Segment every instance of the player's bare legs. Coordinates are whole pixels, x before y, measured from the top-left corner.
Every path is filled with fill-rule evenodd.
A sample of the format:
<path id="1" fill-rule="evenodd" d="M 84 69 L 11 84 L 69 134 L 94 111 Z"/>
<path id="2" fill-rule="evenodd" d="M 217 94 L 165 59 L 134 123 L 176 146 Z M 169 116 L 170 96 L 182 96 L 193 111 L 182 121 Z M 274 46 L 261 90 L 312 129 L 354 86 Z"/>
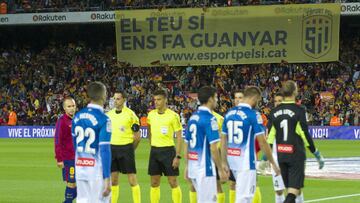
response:
<path id="1" fill-rule="evenodd" d="M 236 182 L 232 181 L 229 181 L 230 186 L 230 190 L 236 190 Z"/>
<path id="2" fill-rule="evenodd" d="M 177 177 L 175 176 L 168 176 L 167 179 L 168 177 L 168 181 L 171 188 L 175 188 L 178 187 Z"/>
<path id="3" fill-rule="evenodd" d="M 136 174 L 135 174 L 131 173 L 133 174 L 128 174 L 128 181 L 130 186 L 133 187 L 137 185 L 138 185 L 137 178 Z"/>
<path id="4" fill-rule="evenodd" d="M 159 175 L 154 175 L 156 176 L 151 176 L 151 187 L 159 187 L 160 185 L 161 176 Z"/>
<path id="5" fill-rule="evenodd" d="M 134 173 L 130 174 L 126 174 L 128 175 L 128 181 L 130 186 L 131 186 L 133 193 L 133 201 L 134 203 L 138 203 L 141 202 L 140 192 L 140 188 L 138 185 L 136 174 L 132 174 Z M 112 172 L 111 175 L 112 186 L 118 188 L 119 186 L 119 173 L 117 172 Z M 115 199 L 112 199 L 112 203 L 116 203 L 118 202 L 118 198 Z M 117 193 L 119 193 L 119 190 L 116 190 Z M 114 189 L 112 189 L 112 192 L 114 192 Z M 116 196 L 118 197 L 118 195 Z"/>
<path id="6" fill-rule="evenodd" d="M 131 174 L 127 174 L 128 178 L 128 182 L 131 187 L 132 191 L 133 201 L 135 203 L 140 203 L 141 201 L 141 195 L 140 186 L 138 184 L 137 177 L 135 173 L 129 173 Z"/>
<path id="7" fill-rule="evenodd" d="M 182 201 L 182 193 L 180 188 L 178 184 L 177 177 L 175 176 L 166 176 L 168 177 L 168 181 L 170 186 L 172 189 L 172 199 L 174 203 L 181 203 Z"/>
<path id="8" fill-rule="evenodd" d="M 118 186 L 119 182 L 118 181 L 119 177 L 119 173 L 117 172 L 112 172 L 111 175 L 112 186 Z"/>

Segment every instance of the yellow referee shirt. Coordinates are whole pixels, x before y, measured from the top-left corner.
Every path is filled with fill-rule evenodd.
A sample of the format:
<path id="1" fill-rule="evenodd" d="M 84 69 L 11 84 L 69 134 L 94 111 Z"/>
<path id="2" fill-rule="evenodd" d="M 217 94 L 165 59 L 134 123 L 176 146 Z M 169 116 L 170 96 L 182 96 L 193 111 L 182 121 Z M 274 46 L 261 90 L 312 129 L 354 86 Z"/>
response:
<path id="1" fill-rule="evenodd" d="M 212 113 L 214 116 L 216 118 L 219 129 L 221 132 L 223 121 L 224 121 L 224 117 L 214 111 Z"/>
<path id="2" fill-rule="evenodd" d="M 167 108 L 163 114 L 159 114 L 156 108 L 155 110 L 154 110 L 150 111 L 148 115 L 147 122 L 150 125 L 151 129 L 151 146 L 158 147 L 163 147 L 174 146 L 174 133 L 178 131 L 182 131 L 182 126 L 180 120 L 180 116 L 175 112 Z"/>
<path id="3" fill-rule="evenodd" d="M 221 135 L 222 127 L 224 119 L 224 117 L 214 111 L 212 113 L 216 119 L 217 121 L 219 131 L 219 135 Z M 221 148 L 221 144 L 222 143 L 218 142 L 218 148 Z"/>
<path id="4" fill-rule="evenodd" d="M 134 142 L 133 136 L 133 132 L 131 128 L 133 124 L 139 124 L 139 119 L 133 111 L 127 107 L 124 106 L 121 112 L 122 113 L 116 114 L 116 109 L 113 109 L 107 113 L 111 121 L 112 125 L 112 129 L 111 144 L 114 145 L 125 145 L 130 144 Z"/>

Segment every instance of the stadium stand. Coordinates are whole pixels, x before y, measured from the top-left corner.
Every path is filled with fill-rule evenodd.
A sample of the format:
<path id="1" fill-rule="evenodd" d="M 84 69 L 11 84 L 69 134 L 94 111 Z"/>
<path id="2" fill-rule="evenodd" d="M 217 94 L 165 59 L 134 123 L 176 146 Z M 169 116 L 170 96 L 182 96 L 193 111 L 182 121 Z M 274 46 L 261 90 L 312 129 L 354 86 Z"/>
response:
<path id="1" fill-rule="evenodd" d="M 104 23 L 95 26 L 80 25 L 3 27 L 0 36 L 0 55 L 0 125 L 7 125 L 11 107 L 17 116 L 17 125 L 45 125 L 54 124 L 61 111 L 60 101 L 67 96 L 73 96 L 81 109 L 87 102 L 84 88 L 90 80 L 102 80 L 112 92 L 116 89 L 126 89 L 129 94 L 128 105 L 138 114 L 139 118 L 144 118 L 153 105 L 150 95 L 153 90 L 160 87 L 167 89 L 170 93 L 169 101 L 171 108 L 182 115 L 183 124 L 197 106 L 195 92 L 200 87 L 204 85 L 216 84 L 218 90 L 220 102 L 217 111 L 224 114 L 232 104 L 232 97 L 231 92 L 236 89 L 242 89 L 248 85 L 256 85 L 262 87 L 263 93 L 263 100 L 259 107 L 265 115 L 270 112 L 272 97 L 284 80 L 291 79 L 297 81 L 300 86 L 300 93 L 299 102 L 306 107 L 310 124 L 315 125 L 329 125 L 334 116 L 339 119 L 340 125 L 359 125 L 360 97 L 360 44 L 359 29 L 354 30 L 342 25 L 340 52 L 340 60 L 336 62 L 322 63 L 290 64 L 284 61 L 280 64 L 213 66 L 164 67 L 153 67 L 149 68 L 133 67 L 129 64 L 119 63 L 116 60 L 114 37 L 114 31 L 111 24 Z M 155 6 L 164 4 L 166 0 L 157 0 L 145 1 L 137 0 L 131 1 L 109 0 L 105 1 L 93 0 L 83 0 L 79 1 L 69 0 L 2 0 L 1 3 L 7 3 L 7 13 L 35 12 L 77 11 L 94 10 L 112 10 L 120 8 L 151 8 Z M 298 0 L 276 1 L 238 0 L 242 4 L 317 3 L 334 2 L 332 1 Z M 178 1 L 171 1 L 168 5 L 189 7 L 203 4 L 202 1 Z M 227 1 L 214 1 L 209 1 L 210 5 L 228 5 Z"/>
<path id="2" fill-rule="evenodd" d="M 86 104 L 87 100 L 84 88 L 89 81 L 102 79 L 112 93 L 116 89 L 126 89 L 129 94 L 128 105 L 138 114 L 139 118 L 144 117 L 153 105 L 151 95 L 152 90 L 160 87 L 168 90 L 170 94 L 169 102 L 172 109 L 181 114 L 183 122 L 189 117 L 197 105 L 194 93 L 200 86 L 212 84 L 216 84 L 220 100 L 218 112 L 224 114 L 232 104 L 231 90 L 241 89 L 248 85 L 256 85 L 262 87 L 263 93 L 263 100 L 259 108 L 267 115 L 270 111 L 273 94 L 278 91 L 279 87 L 284 80 L 291 79 L 297 81 L 300 87 L 299 102 L 307 108 L 308 118 L 312 125 L 330 125 L 330 121 L 335 114 L 339 117 L 342 125 L 359 125 L 360 83 L 360 57 L 360 37 L 354 34 L 348 40 L 342 41 L 340 61 L 331 63 L 289 64 L 285 62 L 278 64 L 246 65 L 222 66 L 207 66 L 175 68 L 166 66 L 146 68 L 132 67 L 128 64 L 117 63 L 115 59 L 115 47 L 104 45 L 96 46 L 85 43 L 50 43 L 40 48 L 30 48 L 26 45 L 0 48 L 0 80 L 0 120 L 4 125 L 8 122 L 9 110 L 12 106 L 18 117 L 18 125 L 53 125 L 60 113 L 62 98 L 70 95 L 74 97 L 80 109 Z"/>

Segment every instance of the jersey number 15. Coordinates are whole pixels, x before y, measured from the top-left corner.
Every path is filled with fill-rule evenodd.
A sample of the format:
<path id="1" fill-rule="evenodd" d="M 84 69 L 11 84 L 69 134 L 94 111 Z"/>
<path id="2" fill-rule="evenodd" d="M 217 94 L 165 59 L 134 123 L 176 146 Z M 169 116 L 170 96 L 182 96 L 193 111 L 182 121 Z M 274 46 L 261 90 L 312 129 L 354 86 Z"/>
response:
<path id="1" fill-rule="evenodd" d="M 230 143 L 241 144 L 243 141 L 243 130 L 240 128 L 243 126 L 243 122 L 241 121 L 228 121 L 226 125 L 227 125 L 228 131 L 228 142 Z"/>

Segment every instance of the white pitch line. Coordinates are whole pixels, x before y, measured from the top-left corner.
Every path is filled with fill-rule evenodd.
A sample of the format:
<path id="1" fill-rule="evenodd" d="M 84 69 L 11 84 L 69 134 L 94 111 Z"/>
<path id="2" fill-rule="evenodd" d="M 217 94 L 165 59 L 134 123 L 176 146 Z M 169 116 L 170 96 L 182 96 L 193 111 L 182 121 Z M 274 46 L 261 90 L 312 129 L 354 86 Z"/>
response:
<path id="1" fill-rule="evenodd" d="M 325 198 L 310 200 L 304 201 L 305 203 L 316 202 L 330 200 L 345 198 L 351 197 L 360 196 L 360 192 L 359 194 L 345 195 L 341 196 L 337 196 Z"/>

